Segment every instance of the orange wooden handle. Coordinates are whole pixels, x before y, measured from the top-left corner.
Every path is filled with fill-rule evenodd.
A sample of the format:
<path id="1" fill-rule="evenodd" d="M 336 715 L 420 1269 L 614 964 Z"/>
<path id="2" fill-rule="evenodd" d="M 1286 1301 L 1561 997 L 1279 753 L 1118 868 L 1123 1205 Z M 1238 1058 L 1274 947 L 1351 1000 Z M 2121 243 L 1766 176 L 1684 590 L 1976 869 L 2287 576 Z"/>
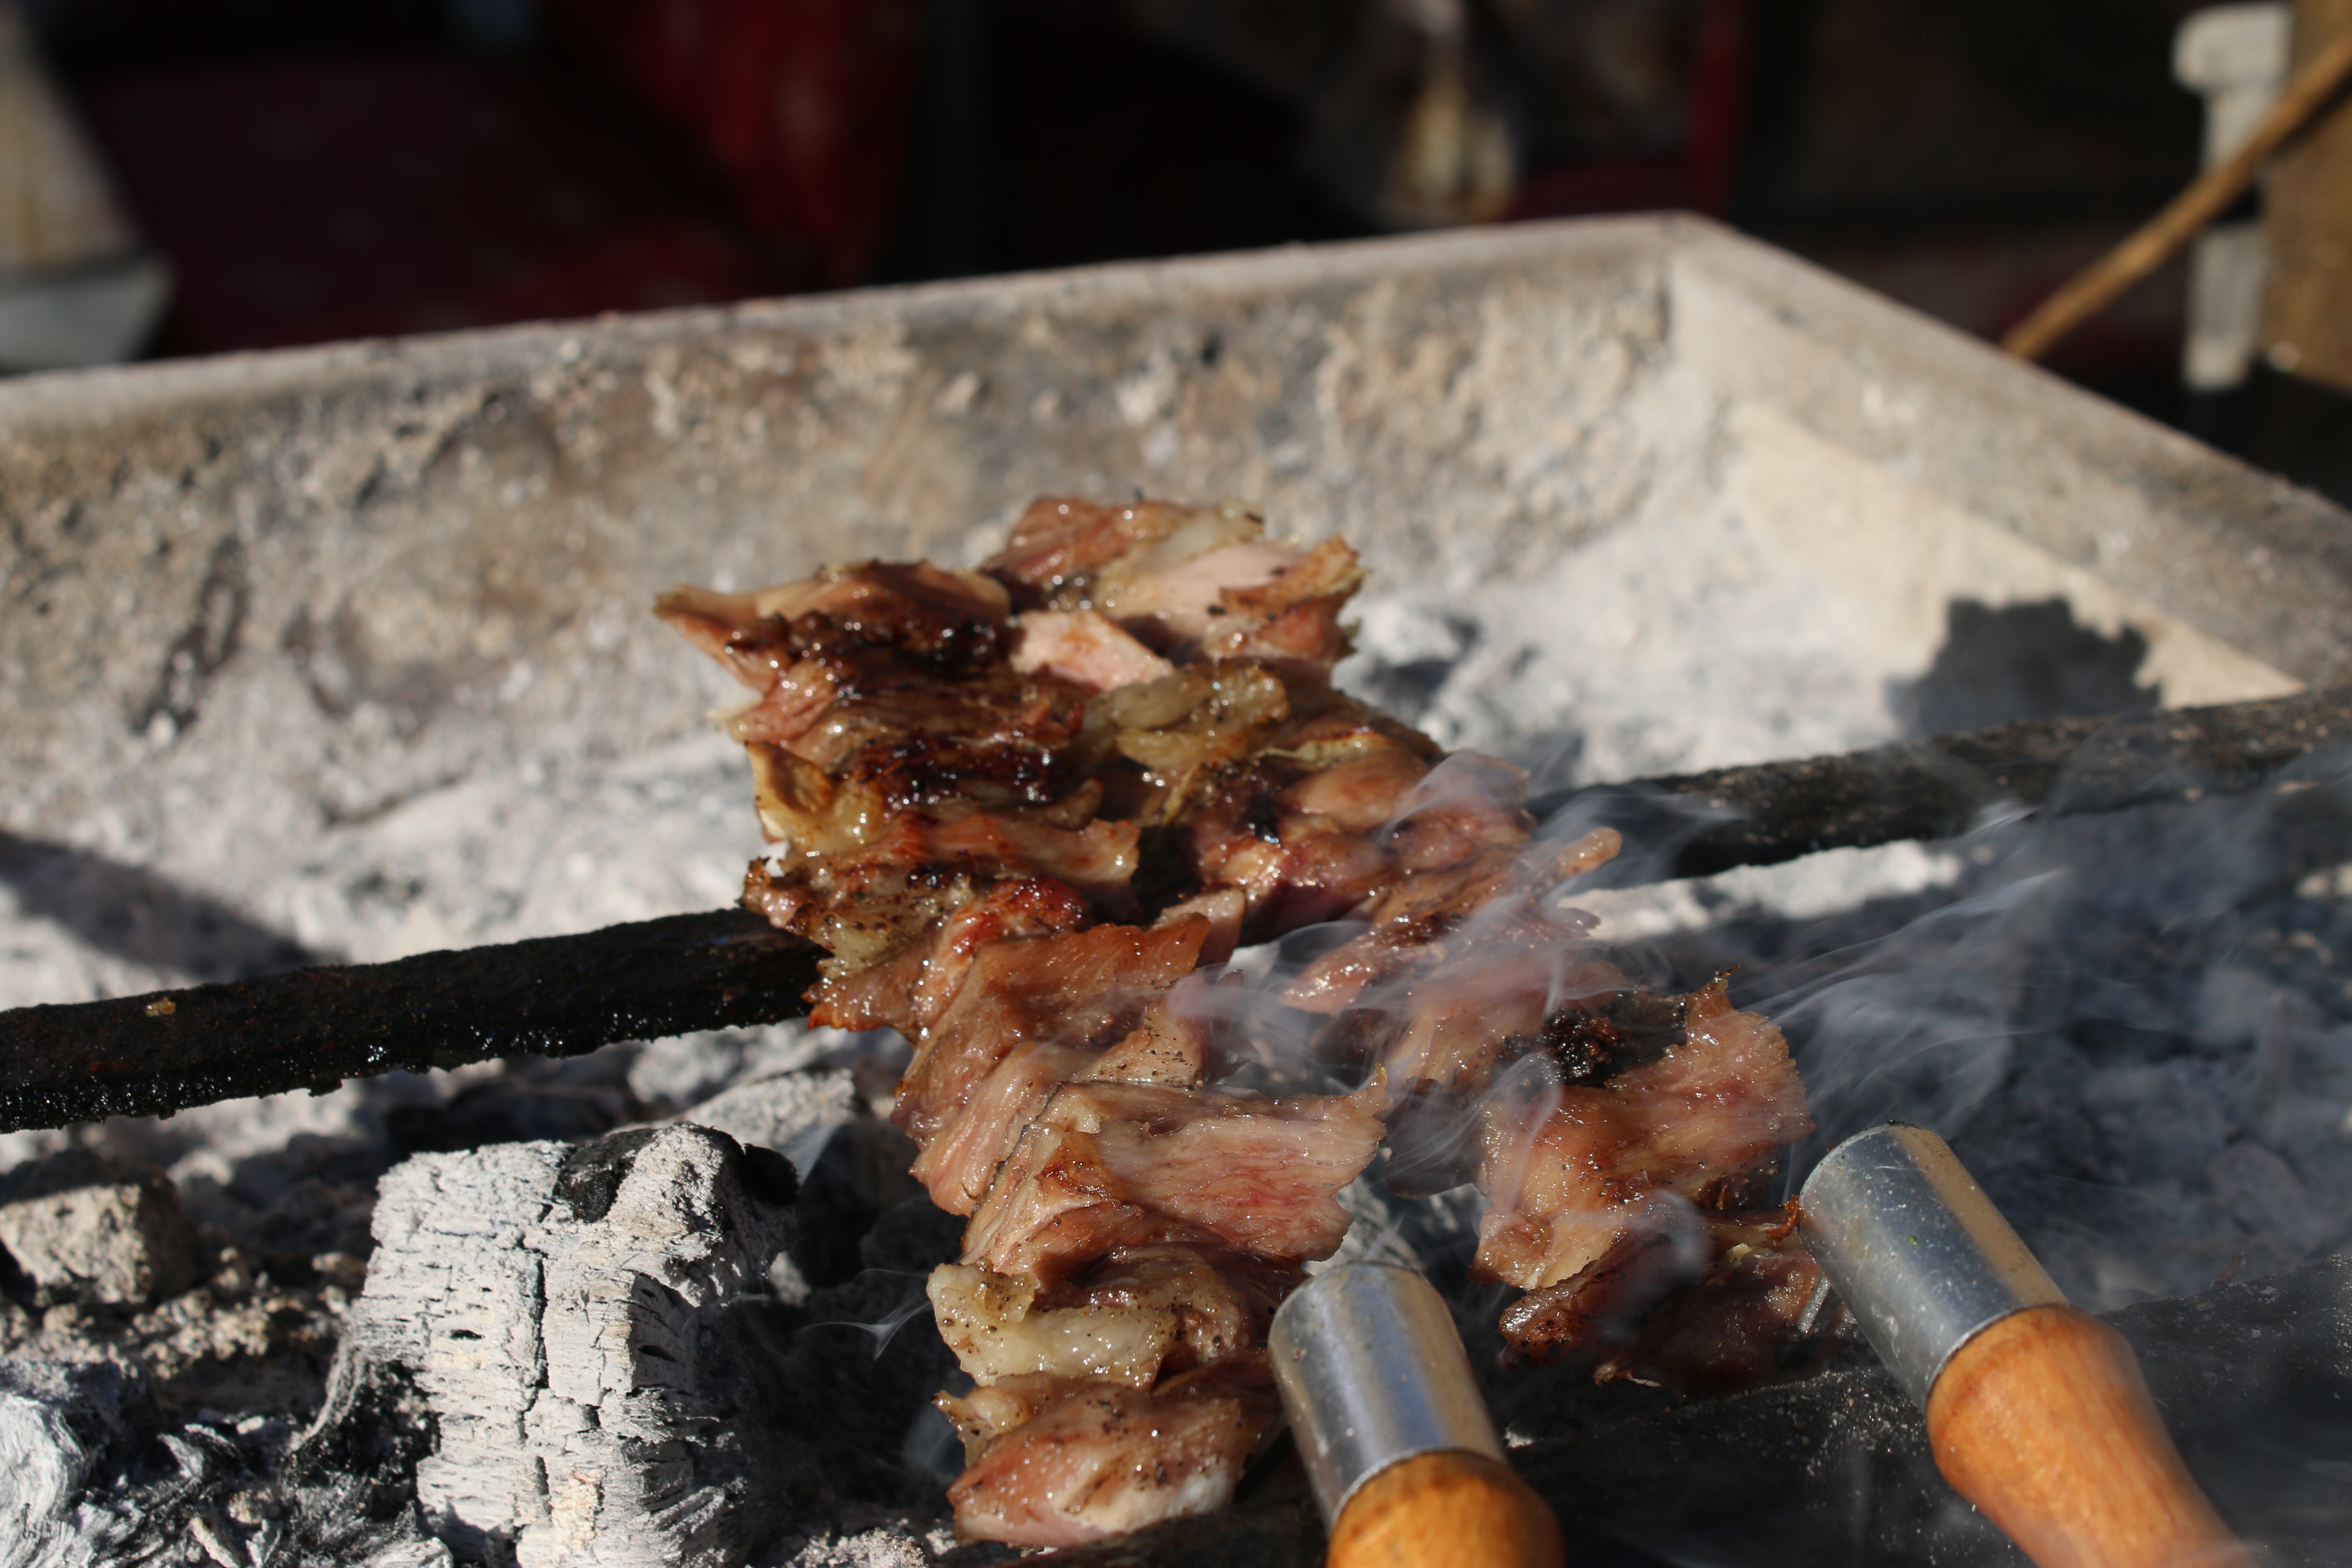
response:
<path id="1" fill-rule="evenodd" d="M 2073 1307 L 2057 1305 L 2028 1309 L 1999 1321 L 1963 1345 L 1941 1373 L 1927 1400 L 1927 1427 L 1939 1468 L 1954 1488 L 1986 1513 L 2042 1568 L 2252 1568 L 2255 1559 L 2221 1521 L 2186 1468 L 2152 1400 L 2133 1351 L 2116 1330 Z"/>
<path id="2" fill-rule="evenodd" d="M 1549 1507 L 1508 1466 L 1484 1454 L 1452 1450 L 1417 1455 L 1376 1474 L 1351 1496 L 1331 1531 L 1327 1568 L 1562 1568 L 1565 1557 L 1561 1531 Z"/>

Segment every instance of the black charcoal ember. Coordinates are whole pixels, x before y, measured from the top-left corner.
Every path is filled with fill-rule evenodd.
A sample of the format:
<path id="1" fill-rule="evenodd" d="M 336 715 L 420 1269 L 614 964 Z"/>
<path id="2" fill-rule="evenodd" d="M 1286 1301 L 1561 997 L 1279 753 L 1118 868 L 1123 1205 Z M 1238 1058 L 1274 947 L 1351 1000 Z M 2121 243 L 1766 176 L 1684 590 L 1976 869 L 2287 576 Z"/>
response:
<path id="1" fill-rule="evenodd" d="M 429 1540 L 416 1500 L 415 1469 L 432 1447 L 432 1416 L 427 1402 L 406 1369 L 361 1354 L 346 1341 L 329 1380 L 326 1396 L 315 1419 L 285 1456 L 281 1482 L 294 1502 L 292 1542 L 299 1549 L 334 1563 L 370 1561 L 390 1547 Z"/>
<path id="2" fill-rule="evenodd" d="M 1325 1535 L 1312 1504 L 1302 1500 L 1237 1509 L 1207 1518 L 1179 1519 L 1107 1542 L 1057 1552 L 1053 1558 L 1058 1568 L 1311 1568 L 1324 1560 Z"/>
<path id="3" fill-rule="evenodd" d="M 937 1329 L 926 1291 L 929 1272 L 961 1254 L 963 1223 L 919 1193 L 887 1210 L 855 1244 L 863 1266 L 852 1278 L 812 1292 L 800 1310 L 769 1320 L 785 1366 L 779 1384 L 787 1390 L 793 1429 L 816 1448 L 838 1498 L 852 1503 L 942 1506 L 944 1481 L 921 1439 L 939 1421 L 930 1401 L 961 1370 Z"/>
<path id="4" fill-rule="evenodd" d="M 875 1117 L 856 1117 L 835 1131 L 806 1172 L 799 1205 L 800 1230 L 790 1255 L 804 1279 L 814 1287 L 843 1284 L 864 1269 L 878 1267 L 920 1268 L 952 1259 L 959 1248 L 951 1244 L 945 1255 L 928 1263 L 876 1264 L 868 1250 L 869 1232 L 880 1232 L 886 1247 L 907 1222 L 901 1213 L 938 1212 L 908 1171 L 919 1151 L 904 1132 Z M 919 1238 L 915 1250 L 928 1256 L 931 1237 Z M 955 1221 L 959 1239 L 962 1222 Z"/>
<path id="5" fill-rule="evenodd" d="M 149 1563 L 179 1568 L 224 1560 L 285 1562 L 292 1568 L 310 1568 L 299 1557 L 278 1555 L 286 1532 L 271 1463 L 284 1438 L 283 1423 L 247 1420 L 231 1428 L 216 1418 L 178 1421 L 159 1406 L 146 1380 L 116 1362 L 0 1358 L 0 1517 L 13 1528 L 8 1562 L 27 1568 L 79 1568 L 89 1563 Z"/>

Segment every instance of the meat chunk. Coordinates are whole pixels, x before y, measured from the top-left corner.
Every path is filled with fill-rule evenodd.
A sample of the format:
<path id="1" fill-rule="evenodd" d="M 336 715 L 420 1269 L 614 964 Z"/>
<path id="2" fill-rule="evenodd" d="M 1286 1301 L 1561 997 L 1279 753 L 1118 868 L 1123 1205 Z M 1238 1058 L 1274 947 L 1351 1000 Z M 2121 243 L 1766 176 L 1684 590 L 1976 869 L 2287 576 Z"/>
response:
<path id="1" fill-rule="evenodd" d="M 1213 1363 L 1146 1391 L 1112 1379 L 1076 1383 L 1048 1375 L 1009 1381 L 940 1403 L 978 1451 L 950 1493 L 960 1533 L 967 1538 L 1047 1547 L 1071 1546 L 1226 1506 L 1247 1462 L 1279 1422 L 1278 1403 L 1261 1352 Z"/>
<path id="2" fill-rule="evenodd" d="M 1019 617 L 1020 637 L 1010 659 L 1014 671 L 1024 674 L 1045 673 L 1095 693 L 1163 678 L 1174 673 L 1174 667 L 1095 609 L 1034 610 Z"/>
<path id="3" fill-rule="evenodd" d="M 1274 1309 L 1298 1279 L 1297 1273 L 1228 1253 L 1192 1247 L 1159 1246 L 1118 1249 L 1057 1288 L 1042 1291 L 1032 1284 L 970 1265 L 951 1264 L 934 1270 L 929 1288 L 942 1333 L 968 1373 L 981 1385 L 1039 1373 L 1072 1379 L 1108 1379 L 1150 1388 L 1159 1379 L 1245 1352 L 1260 1342 Z"/>
<path id="4" fill-rule="evenodd" d="M 1685 1209 L 1678 1225 L 1631 1233 L 1578 1276 L 1524 1296 L 1505 1310 L 1499 1326 L 1514 1360 L 1538 1364 L 1574 1356 L 1592 1357 L 1597 1381 L 1632 1380 L 1687 1393 L 1718 1394 L 1803 1373 L 1823 1363 L 1851 1339 L 1852 1322 L 1841 1310 L 1823 1311 L 1826 1280 L 1796 1235 L 1796 1205 L 1775 1210 L 1711 1216 Z"/>
<path id="5" fill-rule="evenodd" d="M 1194 968 L 1209 930 L 1206 920 L 1193 919 L 1157 928 L 1110 926 L 986 945 L 977 952 L 954 995 L 922 1036 L 900 1087 L 893 1119 L 922 1144 L 938 1136 L 963 1110 L 973 1090 L 1023 1042 L 1097 1047 L 1127 1034 L 1150 1002 Z"/>
<path id="6" fill-rule="evenodd" d="M 1476 1274 L 1537 1290 L 1577 1275 L 1643 1222 L 1663 1194 L 1704 1203 L 1776 1147 L 1811 1130 L 1802 1089 L 1780 1031 L 1760 1017 L 1731 1009 L 1720 980 L 1688 997 L 1679 1041 L 1662 1049 L 1656 1059 L 1591 1088 L 1566 1083 L 1543 1057 L 1531 1057 L 1521 1094 L 1497 1096 L 1485 1113 L 1480 1181 L 1495 1203 L 1482 1220 Z"/>
<path id="7" fill-rule="evenodd" d="M 1382 1080 L 1354 1095 L 1275 1100 L 1209 1090 L 1182 1091 L 1141 1085 L 1072 1084 L 1058 1090 L 1000 1169 L 968 1232 L 964 1262 L 984 1264 L 997 1273 L 1051 1283 L 1113 1247 L 1202 1241 L 1286 1266 L 1328 1257 L 1345 1233 L 1349 1218 L 1334 1195 L 1368 1164 L 1382 1133 L 1374 1110 L 1386 1097 Z"/>

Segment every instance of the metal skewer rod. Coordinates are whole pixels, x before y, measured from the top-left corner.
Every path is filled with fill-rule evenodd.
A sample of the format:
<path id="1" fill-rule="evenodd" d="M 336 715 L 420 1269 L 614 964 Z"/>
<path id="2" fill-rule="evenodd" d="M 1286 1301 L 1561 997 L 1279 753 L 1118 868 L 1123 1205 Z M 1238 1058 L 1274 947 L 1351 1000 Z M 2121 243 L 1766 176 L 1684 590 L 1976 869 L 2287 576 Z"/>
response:
<path id="1" fill-rule="evenodd" d="M 822 952 L 740 910 L 724 910 L 373 964 L 335 965 L 110 1000 L 0 1011 L 0 1131 L 175 1110 L 232 1098 L 332 1086 L 348 1078 L 520 1055 L 576 1055 L 612 1043 L 802 1017 Z M 1861 752 L 1569 792 L 1530 803 L 1538 816 L 1585 809 L 1625 825 L 1630 844 L 1670 847 L 1614 871 L 1618 880 L 1685 877 L 1791 859 L 1818 850 L 1959 836 L 2006 801 L 2066 816 L 2256 789 L 2325 745 L 2352 740 L 2352 689 L 2109 720 L 2055 720 Z"/>

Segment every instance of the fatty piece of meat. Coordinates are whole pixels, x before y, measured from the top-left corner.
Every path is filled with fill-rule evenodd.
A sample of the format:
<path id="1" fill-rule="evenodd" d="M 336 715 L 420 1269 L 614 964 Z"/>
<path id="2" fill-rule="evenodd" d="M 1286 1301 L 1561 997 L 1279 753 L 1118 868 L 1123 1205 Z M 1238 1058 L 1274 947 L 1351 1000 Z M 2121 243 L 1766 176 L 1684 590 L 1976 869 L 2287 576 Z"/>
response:
<path id="1" fill-rule="evenodd" d="M 1633 1344 L 1605 1353 L 1595 1367 L 1595 1381 L 1631 1380 L 1690 1394 L 1717 1395 L 1812 1373 L 1836 1355 L 1853 1337 L 1850 1317 L 1842 1310 L 1822 1314 L 1816 1306 L 1826 1285 L 1818 1265 L 1799 1243 L 1784 1240 L 1775 1245 L 1736 1245 L 1697 1287 L 1674 1295 L 1643 1320 Z"/>
<path id="2" fill-rule="evenodd" d="M 954 995 L 917 1043 L 916 1054 L 899 1087 L 893 1120 L 923 1145 L 940 1135 L 1000 1062 L 1024 1042 L 1098 1047 L 1126 1033 L 1150 1002 L 1194 968 L 1209 930 L 1206 920 L 1188 920 L 1162 927 L 1103 926 L 1026 940 L 989 943 L 978 950 Z"/>
<path id="3" fill-rule="evenodd" d="M 751 594 L 726 594 L 694 586 L 677 585 L 656 598 L 656 612 L 755 691 L 768 691 L 780 673 L 772 645 L 782 629 L 806 616 L 817 616 L 864 641 L 934 657 L 951 643 L 971 640 L 974 629 L 1005 622 L 1012 604 L 1003 585 L 980 572 L 940 568 L 926 563 L 893 563 L 869 562 Z"/>
<path id="4" fill-rule="evenodd" d="M 1261 1344 L 1274 1309 L 1301 1278 L 1295 1272 L 1218 1250 L 1177 1245 L 1118 1249 L 1058 1287 L 1042 1292 L 1030 1283 L 966 1264 L 943 1265 L 931 1275 L 928 1289 L 942 1334 L 967 1373 L 982 1385 L 1040 1373 L 1072 1379 L 1108 1379 L 1148 1389 L 1159 1380 L 1250 1351 Z"/>
<path id="5" fill-rule="evenodd" d="M 961 1537 L 1029 1546 L 1072 1546 L 1225 1507 L 1248 1461 L 1279 1423 L 1279 1407 L 1262 1352 L 1210 1364 L 1147 1391 L 1108 1379 L 1079 1383 L 1048 1376 L 1011 1380 L 940 1405 L 981 1451 L 949 1492 Z M 998 1424 L 1034 1409 L 1008 1429 Z"/>
<path id="6" fill-rule="evenodd" d="M 1095 693 L 1171 676 L 1175 667 L 1097 611 L 1085 608 L 1074 610 L 1034 610 L 1018 618 L 1019 636 L 1011 657 L 1012 668 L 1024 675 L 1044 673 Z"/>
<path id="7" fill-rule="evenodd" d="M 856 784 L 893 803 L 944 797 L 950 771 L 983 773 L 1010 797 L 1040 803 L 1061 779 L 1059 752 L 1079 735 L 1088 691 L 1047 672 L 1020 673 L 1009 662 L 991 661 L 952 673 L 908 664 L 890 653 L 855 647 L 835 657 L 806 657 L 787 668 L 769 695 L 729 717 L 727 730 L 739 742 L 778 745 L 839 779 Z"/>
<path id="8" fill-rule="evenodd" d="M 1090 583 L 1089 596 L 1108 615 L 1162 646 L 1215 658 L 1206 646 L 1233 613 L 1231 596 L 1277 583 L 1299 566 L 1304 557 L 1296 548 L 1263 539 L 1260 522 L 1245 514 L 1206 510 L 1187 520 L 1173 534 L 1110 561 Z"/>
<path id="9" fill-rule="evenodd" d="M 1021 935 L 1087 923 L 1102 904 L 1122 904 L 1139 857 L 1138 833 L 1131 824 L 1097 820 L 1072 831 L 1028 821 L 988 816 L 939 824 L 907 817 L 892 825 L 884 839 L 856 854 L 754 862 L 748 872 L 743 902 L 780 928 L 807 937 L 832 955 L 822 967 L 829 984 L 845 981 L 935 931 L 949 939 L 940 974 L 929 990 L 941 999 L 969 955 L 942 923 L 979 900 L 993 900 L 982 912 L 1001 912 L 1008 900 L 1024 906 L 1025 923 L 991 934 Z M 931 999 L 908 998 L 910 1017 L 919 1016 Z"/>
<path id="10" fill-rule="evenodd" d="M 1367 930 L 1312 961 L 1282 992 L 1286 1004 L 1307 1012 L 1336 1014 L 1354 1005 L 1374 988 L 1404 983 L 1413 973 L 1458 950 L 1457 932 L 1491 945 L 1522 942 L 1550 946 L 1590 929 L 1591 918 L 1573 910 L 1552 915 L 1538 901 L 1575 878 L 1613 858 L 1622 847 L 1622 837 L 1612 828 L 1596 828 L 1567 845 L 1497 843 L 1477 850 L 1467 862 L 1449 868 L 1404 872 L 1366 901 Z"/>
<path id="11" fill-rule="evenodd" d="M 1522 1297 L 1505 1310 L 1499 1324 L 1512 1361 L 1539 1365 L 1579 1355 L 1595 1358 L 1595 1381 L 1630 1380 L 1688 1394 L 1717 1394 L 1806 1373 L 1832 1356 L 1852 1335 L 1842 1313 L 1822 1313 L 1817 1304 L 1826 1285 L 1818 1266 L 1796 1237 L 1796 1205 L 1776 1210 L 1711 1216 L 1685 1210 L 1680 1225 L 1630 1233 L 1586 1269 L 1569 1279 Z"/>
<path id="12" fill-rule="evenodd" d="M 1170 502 L 1140 501 L 1129 505 L 1105 505 L 1078 498 L 1049 497 L 1034 501 L 1014 524 L 1004 549 L 982 564 L 981 571 L 1010 591 L 1011 601 L 1020 608 L 1076 607 L 1095 576 L 1118 559 L 1174 534 L 1203 510 Z M 1244 508 L 1211 509 L 1230 511 L 1253 538 L 1264 524 Z"/>
<path id="13" fill-rule="evenodd" d="M 1327 540 L 1308 550 L 1265 539 L 1263 516 L 1236 503 L 1192 509 L 1147 502 L 1118 509 L 1055 499 L 1036 504 L 1016 526 L 1008 548 L 985 566 L 1024 605 L 1098 612 L 1154 649 L 1210 662 L 1252 661 L 1324 677 L 1351 650 L 1339 615 L 1364 576 L 1353 552 L 1342 541 Z"/>
<path id="14" fill-rule="evenodd" d="M 1272 1100 L 1211 1089 L 1191 1091 L 1133 1084 L 1070 1084 L 1057 1090 L 1002 1165 L 970 1225 L 963 1260 L 1005 1275 L 1053 1283 L 1111 1247 L 1163 1242 L 1208 1243 L 1286 1267 L 1331 1256 L 1344 1235 L 1349 1218 L 1334 1195 L 1368 1164 L 1383 1131 L 1376 1112 L 1386 1098 L 1384 1079 L 1351 1095 Z"/>
<path id="15" fill-rule="evenodd" d="M 1352 651 L 1352 641 L 1339 619 L 1348 601 L 1361 584 L 1364 574 L 1353 551 L 1339 539 L 1328 539 L 1280 567 L 1260 584 L 1248 584 L 1236 574 L 1226 574 L 1208 625 L 1199 634 L 1201 654 L 1213 660 L 1251 660 L 1289 670 L 1326 676 Z"/>
<path id="16" fill-rule="evenodd" d="M 1537 1081 L 1526 1094 L 1497 1093 L 1483 1113 L 1480 1183 L 1494 1202 L 1482 1222 L 1474 1274 L 1537 1290 L 1568 1279 L 1601 1258 L 1622 1236 L 1639 1227 L 1658 1194 L 1699 1203 L 1780 1145 L 1811 1131 L 1804 1093 L 1780 1030 L 1760 1017 L 1731 1009 L 1721 979 L 1688 998 L 1682 1039 L 1651 1062 L 1595 1087 L 1555 1087 Z"/>
<path id="17" fill-rule="evenodd" d="M 1623 992 L 1627 983 L 1616 966 L 1583 944 L 1502 945 L 1495 952 L 1474 951 L 1419 980 L 1390 1009 L 1402 1022 L 1381 1051 L 1381 1059 L 1400 1094 L 1414 1084 L 1433 1084 L 1465 1099 L 1483 1093 L 1514 1042 L 1539 1036 L 1549 1018 L 1579 1003 Z"/>
<path id="18" fill-rule="evenodd" d="M 1201 782 L 1214 770 L 1242 765 L 1292 713 L 1290 687 L 1275 672 L 1249 665 L 1194 666 L 1181 668 L 1170 677 L 1107 692 L 1088 707 L 1087 725 L 1107 731 L 1110 748 L 1140 768 L 1155 793 L 1141 816 L 1146 823 L 1166 822 L 1190 803 Z"/>
<path id="19" fill-rule="evenodd" d="M 925 1144 L 911 1171 L 940 1207 L 968 1215 L 984 1197 L 998 1168 L 1058 1089 L 1066 1082 L 1134 1083 L 1181 1089 L 1196 1088 L 1203 1079 L 1209 1051 L 1208 1032 L 1197 994 L 1202 984 L 1197 973 L 1182 977 L 1168 994 L 1146 1007 L 1133 1030 L 1098 1053 L 1058 1044 L 1024 1044 L 1009 1052 L 968 1097 L 961 1114 Z"/>
<path id="20" fill-rule="evenodd" d="M 1048 1044 L 1022 1044 L 1007 1054 L 970 1093 L 961 1112 L 923 1145 L 910 1173 L 924 1185 L 937 1205 L 951 1214 L 970 1215 L 986 1195 L 998 1170 L 1063 1083 L 1084 1072 L 1094 1058 L 1087 1050 Z"/>

